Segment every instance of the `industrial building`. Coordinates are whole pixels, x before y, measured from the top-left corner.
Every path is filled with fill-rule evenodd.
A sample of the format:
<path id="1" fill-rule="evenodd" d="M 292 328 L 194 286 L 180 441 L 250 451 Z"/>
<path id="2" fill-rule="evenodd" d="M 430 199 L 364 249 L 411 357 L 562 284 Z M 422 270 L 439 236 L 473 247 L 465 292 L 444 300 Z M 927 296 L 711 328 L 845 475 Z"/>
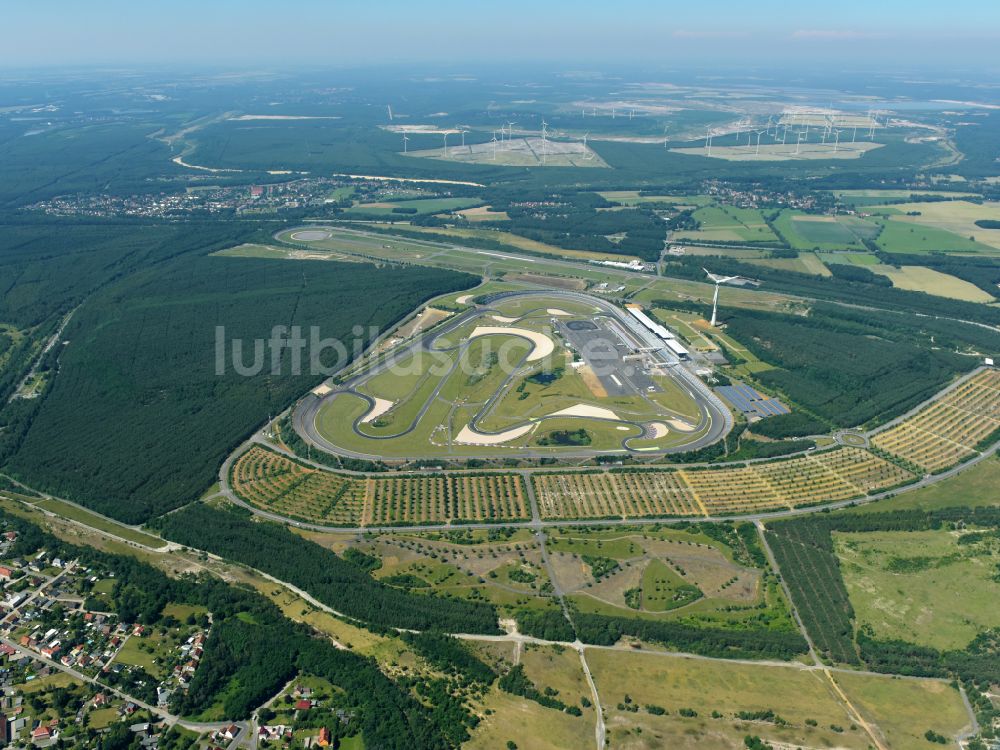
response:
<path id="1" fill-rule="evenodd" d="M 625 308 L 640 324 L 655 335 L 664 342 L 665 347 L 674 355 L 683 360 L 689 358 L 690 354 L 686 348 L 677 340 L 673 333 L 663 326 L 655 321 L 646 314 L 639 305 L 631 304 L 626 304 Z"/>

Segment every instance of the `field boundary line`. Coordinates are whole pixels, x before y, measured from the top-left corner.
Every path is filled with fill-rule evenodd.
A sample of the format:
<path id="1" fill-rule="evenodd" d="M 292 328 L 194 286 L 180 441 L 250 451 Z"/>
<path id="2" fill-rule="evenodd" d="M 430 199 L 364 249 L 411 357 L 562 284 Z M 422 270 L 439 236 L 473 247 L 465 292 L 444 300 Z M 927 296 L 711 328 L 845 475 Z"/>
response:
<path id="1" fill-rule="evenodd" d="M 933 436 L 941 440 L 968 451 L 975 453 L 977 452 L 974 448 L 940 434 L 929 429 L 925 428 L 913 423 L 907 425 L 916 430 Z"/>
<path id="2" fill-rule="evenodd" d="M 789 500 L 788 496 L 782 492 L 778 490 L 775 486 L 766 476 L 759 472 L 756 466 L 750 466 L 751 471 L 756 478 L 771 491 L 775 498 L 780 503 L 786 505 L 790 511 L 795 507 Z"/>
<path id="3" fill-rule="evenodd" d="M 687 479 L 685 471 L 682 469 L 677 471 L 678 476 L 680 477 L 687 487 L 698 506 L 705 517 L 709 517 L 710 515 L 695 488 Z"/>
<path id="4" fill-rule="evenodd" d="M 859 485 L 848 479 L 838 471 L 832 467 L 825 464 L 819 460 L 812 454 L 806 454 L 807 460 L 811 460 L 813 464 L 817 466 L 838 480 L 850 487 L 852 487 L 859 493 L 864 496 L 868 496 L 868 491 L 863 488 Z M 874 456 L 876 454 L 870 454 Z"/>

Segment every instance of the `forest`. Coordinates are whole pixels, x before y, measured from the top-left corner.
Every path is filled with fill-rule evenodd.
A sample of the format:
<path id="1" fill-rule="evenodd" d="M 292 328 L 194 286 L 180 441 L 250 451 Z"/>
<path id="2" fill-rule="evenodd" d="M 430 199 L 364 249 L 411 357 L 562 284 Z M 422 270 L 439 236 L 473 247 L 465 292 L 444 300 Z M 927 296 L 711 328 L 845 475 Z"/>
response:
<path id="1" fill-rule="evenodd" d="M 817 304 L 807 316 L 740 310 L 727 313 L 727 332 L 759 357 L 777 368 L 755 374 L 763 385 L 776 390 L 835 427 L 850 427 L 882 421 L 904 412 L 933 395 L 958 374 L 971 370 L 978 360 L 933 347 L 928 332 L 907 327 L 897 316 Z M 813 422 L 793 415 L 780 421 L 769 437 L 782 437 L 813 429 Z M 936 328 L 934 321 L 917 320 L 917 325 Z M 940 348 L 945 340 L 933 338 Z M 970 336 L 981 336 L 970 327 Z"/>
<path id="2" fill-rule="evenodd" d="M 426 268 L 384 268 L 354 263 L 299 264 L 208 256 L 182 258 L 132 275 L 95 293 L 75 314 L 64 334 L 70 342 L 60 358 L 60 374 L 5 469 L 26 482 L 133 524 L 190 501 L 213 482 L 221 459 L 271 414 L 277 414 L 294 399 L 320 382 L 323 374 L 310 374 L 312 355 L 326 368 L 333 366 L 336 349 L 302 351 L 297 368 L 295 352 L 286 345 L 264 361 L 264 345 L 274 326 L 299 327 L 306 340 L 314 329 L 323 340 L 339 339 L 351 355 L 357 343 L 401 318 L 429 297 L 475 284 L 466 274 Z M 258 374 L 240 375 L 229 343 L 242 341 L 244 366 L 251 350 L 264 366 Z M 224 326 L 222 374 L 217 364 L 217 326 Z M 360 339 L 351 332 L 356 325 L 364 330 Z"/>
<path id="3" fill-rule="evenodd" d="M 492 605 L 456 599 L 446 599 L 412 593 L 378 582 L 359 567 L 345 560 L 326 548 L 304 539 L 278 524 L 254 521 L 248 514 L 239 510 L 217 510 L 198 502 L 157 520 L 164 537 L 253 567 L 305 590 L 333 609 L 377 628 L 398 628 L 493 634 L 498 632 L 498 615 Z"/>

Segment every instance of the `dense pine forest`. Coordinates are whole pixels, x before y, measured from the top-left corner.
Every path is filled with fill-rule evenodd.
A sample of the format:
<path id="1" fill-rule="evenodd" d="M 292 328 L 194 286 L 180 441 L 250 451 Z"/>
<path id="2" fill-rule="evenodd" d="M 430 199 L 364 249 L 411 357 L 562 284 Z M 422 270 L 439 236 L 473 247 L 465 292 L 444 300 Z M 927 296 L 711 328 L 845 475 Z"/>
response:
<path id="1" fill-rule="evenodd" d="M 69 341 L 59 363 L 60 373 L 7 467 L 10 472 L 28 482 L 128 522 L 139 522 L 192 499 L 211 483 L 221 459 L 256 427 L 322 379 L 322 374 L 310 374 L 310 350 L 302 352 L 301 372 L 296 375 L 291 350 L 282 348 L 276 369 L 268 351 L 261 374 L 241 376 L 233 366 L 231 341 L 243 341 L 243 363 L 252 363 L 255 341 L 270 339 L 273 326 L 299 327 L 307 338 L 313 325 L 322 339 L 339 339 L 353 352 L 355 326 L 380 332 L 431 296 L 473 285 L 474 278 L 457 272 L 420 268 L 394 269 L 354 263 L 287 264 L 273 261 L 209 256 L 185 258 L 139 272 L 94 294 L 77 312 L 64 334 Z M 216 375 L 216 326 L 225 326 L 226 364 L 224 375 Z M 322 365 L 332 367 L 334 350 L 327 350 Z"/>

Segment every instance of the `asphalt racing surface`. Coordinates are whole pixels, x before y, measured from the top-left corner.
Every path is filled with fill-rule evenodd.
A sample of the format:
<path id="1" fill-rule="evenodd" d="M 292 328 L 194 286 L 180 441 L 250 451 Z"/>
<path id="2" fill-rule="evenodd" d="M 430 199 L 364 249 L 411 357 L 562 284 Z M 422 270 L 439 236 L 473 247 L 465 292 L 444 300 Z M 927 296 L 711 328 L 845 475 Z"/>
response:
<path id="1" fill-rule="evenodd" d="M 626 444 L 628 439 L 623 439 L 622 450 L 645 456 L 692 451 L 710 445 L 723 438 L 733 426 L 731 412 L 702 381 L 681 362 L 670 368 L 670 375 L 694 400 L 700 410 L 697 431 L 704 430 L 703 434 L 682 445 L 659 451 L 631 451 Z M 339 384 L 326 381 L 333 390 L 322 397 L 310 392 L 294 407 L 292 418 L 294 428 L 305 441 L 320 450 L 345 457 L 380 460 L 384 457 L 376 453 L 362 453 L 337 446 L 322 435 L 316 427 L 316 419 L 324 405 L 341 394 L 350 393 L 367 401 L 370 407 L 374 407 L 374 400 L 354 388 L 390 366 L 390 361 L 384 361 Z M 495 295 L 492 300 L 539 297 L 592 305 L 627 331 L 635 329 L 635 324 L 625 311 L 608 301 L 581 293 L 562 290 L 532 290 Z M 430 352 L 436 340 L 490 310 L 489 304 L 471 308 L 447 321 L 429 335 L 420 336 L 395 348 L 393 352 L 396 361 L 418 351 Z M 463 453 L 459 449 L 444 455 L 440 453 L 393 457 L 404 459 L 437 458 L 443 460 L 477 457 L 482 459 L 487 455 L 481 448 L 475 452 Z M 487 437 L 491 434 L 475 428 L 477 420 L 491 409 L 494 401 L 514 376 L 513 372 L 470 423 L 473 432 Z M 583 458 L 607 454 L 607 450 L 582 448 L 564 450 L 555 455 L 561 458 Z M 447 378 L 443 378 L 437 389 L 426 401 L 409 427 L 393 437 L 405 434 L 413 429 L 429 408 Z M 533 458 L 552 457 L 554 453 L 524 448 L 518 451 L 520 456 Z M 354 433 L 371 440 L 387 439 L 365 435 L 358 430 L 363 414 L 353 422 Z M 629 425 L 629 420 L 610 420 Z M 640 340 L 645 332 L 635 331 Z M 466 342 L 450 349 L 460 349 Z"/>

